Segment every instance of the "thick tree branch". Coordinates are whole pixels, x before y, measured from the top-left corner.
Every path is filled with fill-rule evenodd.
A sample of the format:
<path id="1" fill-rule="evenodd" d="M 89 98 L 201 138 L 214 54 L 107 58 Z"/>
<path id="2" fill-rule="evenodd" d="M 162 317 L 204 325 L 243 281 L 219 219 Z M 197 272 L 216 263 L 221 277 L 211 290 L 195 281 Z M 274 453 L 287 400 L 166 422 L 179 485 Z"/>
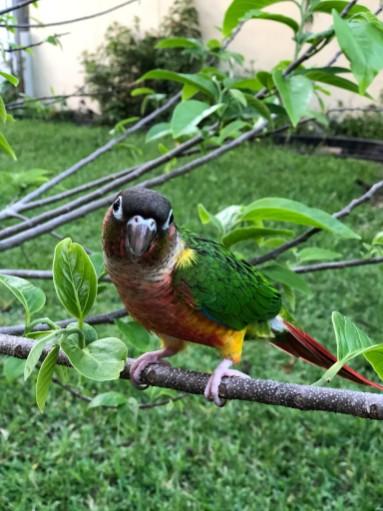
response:
<path id="1" fill-rule="evenodd" d="M 354 391 L 294 384 L 265 380 L 231 378 L 225 380 L 220 387 L 220 394 L 222 398 L 244 400 L 293 408 L 303 410 L 335 412 L 368 419 L 383 420 L 383 394 L 377 393 Z M 191 394 L 203 394 L 209 375 L 202 373 L 155 364 L 150 366 L 144 371 L 142 380 L 149 385 L 172 389 Z M 33 345 L 30 339 L 0 334 L 0 354 L 26 359 Z M 128 379 L 132 361 L 130 358 L 120 376 L 124 379 Z M 61 352 L 57 363 L 71 367 L 66 355 Z"/>
<path id="2" fill-rule="evenodd" d="M 54 22 L 34 24 L 20 24 L 0 23 L 0 27 L 11 28 L 25 29 L 34 28 L 42 28 L 62 25 L 75 23 L 95 18 L 112 12 L 138 1 L 139 0 L 128 0 L 128 1 L 121 3 L 103 11 L 98 12 L 94 14 L 72 19 Z M 17 8 L 21 7 L 23 5 L 18 5 Z M 31 1 L 26 3 L 32 3 Z M 11 8 L 14 9 L 15 7 Z"/>

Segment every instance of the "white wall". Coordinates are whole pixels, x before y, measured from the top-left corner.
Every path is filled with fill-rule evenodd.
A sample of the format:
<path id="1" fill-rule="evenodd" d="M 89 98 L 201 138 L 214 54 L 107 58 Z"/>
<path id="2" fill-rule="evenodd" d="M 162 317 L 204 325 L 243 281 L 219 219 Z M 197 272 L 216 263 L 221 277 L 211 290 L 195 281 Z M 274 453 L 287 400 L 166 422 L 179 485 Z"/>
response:
<path id="1" fill-rule="evenodd" d="M 35 95 L 62 94 L 70 93 L 83 83 L 81 55 L 84 50 L 94 51 L 101 42 L 107 27 L 114 21 L 128 25 L 132 23 L 135 16 L 140 17 L 142 30 L 152 29 L 158 27 L 162 16 L 166 14 L 173 0 L 141 0 L 109 14 L 83 22 L 44 29 L 31 29 L 32 41 L 38 41 L 53 33 L 70 31 L 70 34 L 62 38 L 63 50 L 46 44 L 35 49 L 33 61 L 34 87 Z M 269 69 L 280 60 L 291 58 L 293 50 L 293 44 L 291 40 L 291 29 L 281 24 L 260 20 L 248 22 L 231 46 L 232 50 L 244 53 L 248 65 L 252 65 L 257 69 Z M 117 0 L 110 1 L 102 0 L 64 0 L 40 0 L 38 9 L 32 9 L 32 14 L 44 23 L 88 15 L 119 4 Z M 220 36 L 217 27 L 221 25 L 225 11 L 231 0 L 194 0 L 200 16 L 200 22 L 204 39 Z M 347 105 L 359 105 L 369 103 L 366 99 L 334 88 L 334 94 L 329 102 L 333 104 L 340 100 Z M 311 62 L 317 65 L 324 65 L 337 51 L 337 43 L 332 43 Z M 297 18 L 297 7 L 288 1 L 268 8 L 268 11 L 282 12 Z M 332 19 L 327 15 L 319 15 L 314 30 L 326 29 Z M 383 78 L 378 78 L 371 87 L 370 92 L 376 99 L 383 88 Z M 375 10 L 379 5 L 379 0 L 365 0 L 358 3 L 364 4 Z M 341 58 L 337 64 L 342 65 Z M 75 106 L 76 100 L 71 105 Z"/>

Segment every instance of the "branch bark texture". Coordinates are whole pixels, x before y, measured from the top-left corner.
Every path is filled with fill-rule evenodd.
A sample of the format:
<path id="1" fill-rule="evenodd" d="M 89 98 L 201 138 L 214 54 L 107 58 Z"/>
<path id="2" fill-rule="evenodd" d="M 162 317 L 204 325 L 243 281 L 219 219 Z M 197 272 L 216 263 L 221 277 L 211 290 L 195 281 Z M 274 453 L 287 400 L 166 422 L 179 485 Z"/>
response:
<path id="1" fill-rule="evenodd" d="M 341 413 L 363 418 L 378 420 L 383 420 L 383 394 L 378 393 L 344 390 L 286 383 L 270 380 L 242 379 L 237 377 L 224 380 L 220 387 L 220 394 L 222 398 L 250 401 L 293 408 L 306 411 L 311 410 Z M 202 395 L 210 375 L 202 373 L 156 364 L 148 367 L 144 372 L 142 380 L 149 385 L 172 389 L 191 394 Z M 26 359 L 34 343 L 30 339 L 0 334 L 0 354 Z M 124 379 L 129 379 L 129 371 L 133 360 L 129 358 L 120 376 Z M 57 364 L 71 366 L 65 354 L 60 353 Z"/>

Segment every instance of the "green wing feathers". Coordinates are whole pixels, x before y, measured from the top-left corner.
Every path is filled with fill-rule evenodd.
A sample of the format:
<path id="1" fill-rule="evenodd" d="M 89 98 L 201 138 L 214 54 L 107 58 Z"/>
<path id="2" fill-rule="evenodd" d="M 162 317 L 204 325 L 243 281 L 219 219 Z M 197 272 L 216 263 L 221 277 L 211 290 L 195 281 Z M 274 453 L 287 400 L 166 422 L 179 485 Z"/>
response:
<path id="1" fill-rule="evenodd" d="M 183 237 L 187 248 L 195 250 L 196 256 L 192 263 L 178 268 L 174 276 L 174 283 L 183 298 L 190 302 L 190 294 L 194 306 L 209 318 L 232 329 L 240 330 L 255 322 L 271 319 L 278 313 L 281 307 L 281 301 L 280 294 L 262 274 L 249 264 L 236 258 L 233 253 L 214 241 L 204 239 L 185 233 Z"/>

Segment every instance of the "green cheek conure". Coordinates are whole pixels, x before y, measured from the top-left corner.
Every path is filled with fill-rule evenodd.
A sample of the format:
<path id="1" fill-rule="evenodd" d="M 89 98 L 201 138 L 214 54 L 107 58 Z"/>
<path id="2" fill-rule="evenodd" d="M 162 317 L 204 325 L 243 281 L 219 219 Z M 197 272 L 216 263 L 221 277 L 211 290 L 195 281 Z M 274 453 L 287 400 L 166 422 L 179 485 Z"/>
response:
<path id="1" fill-rule="evenodd" d="M 278 315 L 281 308 L 280 293 L 261 272 L 247 263 L 236 258 L 234 254 L 218 243 L 181 230 L 176 226 L 170 202 L 160 194 L 140 186 L 120 193 L 107 212 L 103 224 L 103 241 L 107 271 L 115 285 L 128 312 L 147 329 L 153 331 L 161 338 L 163 345 L 162 349 L 144 354 L 136 360 L 131 369 L 131 379 L 136 385 L 140 385 L 140 375 L 147 366 L 175 354 L 184 348 L 188 341 L 217 348 L 223 359 L 211 375 L 205 390 L 205 397 L 220 406 L 219 386 L 222 378 L 232 376 L 249 377 L 243 373 L 230 367 L 240 361 L 246 331 L 255 323 L 269 321 L 275 336 L 270 342 L 289 353 L 321 367 L 327 368 L 337 360 L 328 350 L 308 335 Z M 339 373 L 345 378 L 383 390 L 382 386 L 367 379 L 348 366 L 344 366 Z"/>

